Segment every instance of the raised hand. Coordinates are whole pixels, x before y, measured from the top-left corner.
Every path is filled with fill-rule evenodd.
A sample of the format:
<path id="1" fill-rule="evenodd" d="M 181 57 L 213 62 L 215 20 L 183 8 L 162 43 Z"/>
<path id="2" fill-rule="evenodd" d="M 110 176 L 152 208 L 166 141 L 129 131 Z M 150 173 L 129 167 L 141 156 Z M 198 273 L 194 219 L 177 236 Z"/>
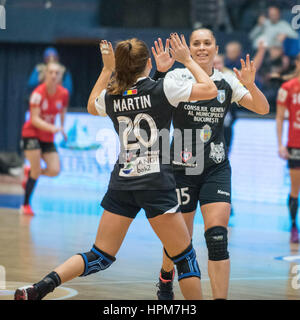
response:
<path id="1" fill-rule="evenodd" d="M 170 56 L 169 48 L 170 44 L 170 40 L 168 38 L 166 41 L 165 50 L 161 38 L 157 38 L 159 40 L 154 42 L 156 48 L 152 47 L 152 52 L 156 63 L 157 71 L 162 72 L 167 72 L 173 65 L 175 61 L 175 59 Z"/>
<path id="2" fill-rule="evenodd" d="M 113 72 L 115 69 L 115 60 L 114 51 L 111 42 L 107 42 L 107 40 L 102 40 L 100 43 L 100 48 L 102 55 L 103 63 L 104 67 L 108 69 Z"/>
<path id="3" fill-rule="evenodd" d="M 181 35 L 181 37 L 178 36 L 177 33 L 173 33 L 170 38 L 170 42 L 171 46 L 170 51 L 173 58 L 174 59 L 179 62 L 183 64 L 187 63 L 188 62 L 192 59 L 190 53 L 190 51 L 186 43 L 184 35 Z"/>
<path id="4" fill-rule="evenodd" d="M 253 61 L 250 62 L 250 56 L 248 53 L 246 57 L 246 62 L 242 59 L 240 59 L 241 63 L 241 70 L 237 70 L 236 68 L 233 68 L 234 73 L 235 71 L 236 76 L 241 83 L 245 86 L 253 84 L 255 80 L 256 69 Z"/>

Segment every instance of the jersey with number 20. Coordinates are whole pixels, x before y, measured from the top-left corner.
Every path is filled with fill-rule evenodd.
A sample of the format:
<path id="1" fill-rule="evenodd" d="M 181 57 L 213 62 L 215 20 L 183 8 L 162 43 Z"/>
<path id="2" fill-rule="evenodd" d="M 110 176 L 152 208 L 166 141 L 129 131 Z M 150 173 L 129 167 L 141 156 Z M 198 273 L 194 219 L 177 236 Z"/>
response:
<path id="1" fill-rule="evenodd" d="M 181 101 L 188 101 L 192 88 L 192 83 L 187 83 L 184 85 L 180 85 L 172 79 L 161 79 L 157 81 L 145 77 L 139 78 L 135 85 L 121 95 L 111 95 L 104 89 L 94 102 L 99 115 L 104 116 L 108 115 L 113 122 L 114 127 L 119 136 L 121 151 L 112 173 L 109 185 L 109 189 L 122 190 L 166 190 L 175 188 L 175 181 L 170 161 L 164 158 L 164 154 L 170 154 L 169 150 L 170 142 L 169 132 L 173 111 Z"/>

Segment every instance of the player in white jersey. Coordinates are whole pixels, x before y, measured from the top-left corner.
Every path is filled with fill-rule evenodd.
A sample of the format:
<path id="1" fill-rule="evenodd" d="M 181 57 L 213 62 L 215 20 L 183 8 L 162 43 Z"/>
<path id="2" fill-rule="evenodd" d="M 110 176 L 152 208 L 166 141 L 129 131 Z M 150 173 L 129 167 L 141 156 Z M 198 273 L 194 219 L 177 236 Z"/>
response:
<path id="1" fill-rule="evenodd" d="M 254 85 L 256 69 L 248 54 L 245 60 L 241 59 L 241 70 L 234 69 L 236 77 L 222 73 L 213 68 L 214 58 L 218 51 L 218 47 L 213 32 L 208 29 L 197 29 L 190 35 L 190 51 L 193 59 L 210 77 L 215 83 L 218 89 L 218 97 L 204 101 L 181 102 L 173 113 L 173 121 L 174 129 L 180 130 L 183 137 L 187 136 L 188 130 L 192 131 L 191 139 L 187 138 L 189 142 L 183 149 L 176 149 L 176 135 L 173 140 L 174 151 L 173 166 L 175 175 L 177 192 L 183 215 L 191 236 L 193 235 L 193 225 L 196 208 L 199 201 L 204 221 L 205 236 L 208 252 L 208 271 L 214 299 L 226 299 L 228 294 L 230 267 L 228 248 L 227 229 L 231 208 L 231 170 L 224 138 L 223 122 L 230 105 L 234 102 L 258 114 L 267 114 L 269 110 L 269 104 L 262 92 Z M 165 300 L 173 299 L 172 281 L 174 274 L 173 264 L 164 251 L 164 256 L 159 281 L 158 299 Z M 155 55 L 157 66 L 158 76 L 163 77 L 173 63 L 172 57 L 162 48 L 161 44 L 155 43 Z M 189 82 L 196 82 L 193 76 L 187 68 L 172 70 L 166 74 L 165 79 L 173 79 L 183 85 Z M 198 170 L 196 174 L 187 174 L 187 168 Z M 197 162 L 197 149 L 202 150 L 200 162 Z"/>

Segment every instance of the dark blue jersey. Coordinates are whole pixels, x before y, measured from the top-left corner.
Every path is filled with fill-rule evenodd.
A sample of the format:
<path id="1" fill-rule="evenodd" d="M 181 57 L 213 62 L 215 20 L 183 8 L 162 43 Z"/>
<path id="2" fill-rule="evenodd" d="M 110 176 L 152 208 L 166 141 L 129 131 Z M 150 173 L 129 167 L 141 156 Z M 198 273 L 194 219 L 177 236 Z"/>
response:
<path id="1" fill-rule="evenodd" d="M 183 86 L 179 86 L 173 79 L 161 79 L 158 81 L 154 81 L 149 78 L 140 78 L 136 84 L 122 95 L 110 95 L 104 90 L 96 100 L 95 105 L 100 115 L 108 115 L 113 122 L 114 127 L 119 136 L 121 149 L 118 160 L 115 165 L 110 179 L 109 188 L 117 190 L 162 190 L 175 188 L 175 182 L 169 156 L 170 152 L 169 148 L 170 142 L 169 132 L 172 116 L 174 109 L 180 102 L 188 99 L 192 88 L 192 84 L 188 83 Z"/>
<path id="2" fill-rule="evenodd" d="M 214 82 L 218 90 L 218 95 L 215 99 L 190 102 L 181 102 L 174 111 L 173 116 L 173 123 L 175 131 L 179 130 L 182 136 L 181 138 L 184 142 L 181 149 L 173 147 L 176 142 L 176 135 L 172 142 L 172 146 L 174 153 L 173 165 L 175 170 L 180 170 L 188 168 L 192 168 L 198 165 L 202 165 L 203 170 L 205 170 L 213 165 L 217 165 L 225 161 L 228 156 L 224 138 L 223 125 L 225 116 L 232 103 L 240 101 L 248 91 L 237 79 L 234 75 L 228 74 L 224 74 L 215 69 L 211 78 Z M 195 79 L 188 69 L 176 69 L 166 74 L 166 79 L 173 79 L 182 85 L 188 82 L 195 83 Z M 198 154 L 202 152 L 202 156 Z"/>

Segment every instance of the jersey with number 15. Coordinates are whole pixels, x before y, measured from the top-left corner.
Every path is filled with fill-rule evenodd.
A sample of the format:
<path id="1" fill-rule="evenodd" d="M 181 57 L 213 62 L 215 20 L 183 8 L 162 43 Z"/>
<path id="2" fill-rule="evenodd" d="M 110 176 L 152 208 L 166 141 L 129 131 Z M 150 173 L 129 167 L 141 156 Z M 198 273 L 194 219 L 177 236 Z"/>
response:
<path id="1" fill-rule="evenodd" d="M 278 92 L 277 100 L 277 104 L 282 106 L 286 108 L 289 112 L 289 125 L 288 142 L 287 146 L 293 148 L 300 148 L 300 82 L 298 78 L 295 78 L 283 83 L 281 87 Z"/>
<path id="2" fill-rule="evenodd" d="M 157 81 L 145 77 L 138 79 L 135 85 L 121 95 L 110 95 L 104 89 L 95 102 L 96 109 L 100 115 L 104 116 L 108 115 L 113 122 L 114 127 L 119 136 L 121 151 L 119 155 L 119 159 L 116 163 L 110 179 L 109 188 L 117 190 L 162 190 L 175 189 L 175 181 L 170 161 L 163 161 L 165 154 L 170 154 L 170 140 L 169 133 L 173 110 L 180 102 L 189 100 L 193 83 L 180 84 L 173 79 L 160 79 Z"/>

